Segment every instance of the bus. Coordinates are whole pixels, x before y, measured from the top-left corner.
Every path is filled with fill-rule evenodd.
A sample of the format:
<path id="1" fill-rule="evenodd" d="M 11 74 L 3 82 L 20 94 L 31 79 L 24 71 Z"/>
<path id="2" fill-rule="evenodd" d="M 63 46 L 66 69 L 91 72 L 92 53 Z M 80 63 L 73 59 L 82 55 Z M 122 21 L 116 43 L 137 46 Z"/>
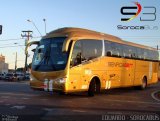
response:
<path id="1" fill-rule="evenodd" d="M 124 87 L 130 87 L 132 86 L 141 89 L 145 89 L 148 85 L 153 84 L 158 82 L 158 72 L 159 56 L 158 51 L 154 48 L 130 42 L 125 41 L 115 36 L 94 31 L 80 28 L 62 28 L 52 31 L 46 35 L 39 41 L 35 41 L 28 44 L 26 48 L 26 53 L 29 46 L 36 44 L 37 46 L 34 52 L 31 69 L 31 74 L 30 85 L 32 89 L 39 90 L 64 93 L 79 92 L 86 92 L 90 96 L 94 96 L 94 94 L 99 93 L 101 90 Z"/>

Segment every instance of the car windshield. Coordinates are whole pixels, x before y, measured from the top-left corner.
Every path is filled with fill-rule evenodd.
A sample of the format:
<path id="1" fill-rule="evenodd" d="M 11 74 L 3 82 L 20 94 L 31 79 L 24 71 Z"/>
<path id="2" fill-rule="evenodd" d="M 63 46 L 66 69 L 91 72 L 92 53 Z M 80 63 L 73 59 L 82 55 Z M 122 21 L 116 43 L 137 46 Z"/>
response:
<path id="1" fill-rule="evenodd" d="M 7 74 L 7 76 L 13 76 L 13 74 Z"/>
<path id="2" fill-rule="evenodd" d="M 23 76 L 23 74 L 17 74 L 17 76 Z"/>
<path id="3" fill-rule="evenodd" d="M 35 71 L 46 71 L 44 72 L 52 71 L 56 71 L 63 70 L 66 66 L 67 61 L 68 57 L 68 53 L 66 52 L 62 52 L 62 49 L 63 43 L 66 38 L 67 37 L 53 37 L 55 38 L 51 38 L 43 39 L 41 40 L 39 45 L 38 45 L 34 54 L 33 60 L 32 63 L 32 69 Z"/>

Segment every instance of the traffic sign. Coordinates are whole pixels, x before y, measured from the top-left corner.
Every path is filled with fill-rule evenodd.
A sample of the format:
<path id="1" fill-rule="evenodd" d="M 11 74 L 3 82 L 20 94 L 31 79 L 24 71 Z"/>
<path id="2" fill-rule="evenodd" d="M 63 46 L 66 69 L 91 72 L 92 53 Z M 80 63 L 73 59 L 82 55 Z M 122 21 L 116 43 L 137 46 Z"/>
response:
<path id="1" fill-rule="evenodd" d="M 0 25 L 0 34 L 2 34 L 2 25 Z"/>

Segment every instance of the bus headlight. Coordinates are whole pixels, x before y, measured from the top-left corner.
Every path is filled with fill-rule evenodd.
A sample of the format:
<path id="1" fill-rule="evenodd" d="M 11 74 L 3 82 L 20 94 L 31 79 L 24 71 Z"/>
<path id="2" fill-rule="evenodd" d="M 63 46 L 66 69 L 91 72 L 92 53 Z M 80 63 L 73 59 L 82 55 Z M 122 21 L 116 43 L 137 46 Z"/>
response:
<path id="1" fill-rule="evenodd" d="M 57 82 L 61 84 L 64 84 L 66 82 L 66 78 L 60 78 L 56 80 L 58 81 Z"/>
<path id="2" fill-rule="evenodd" d="M 30 79 L 30 81 L 36 80 L 31 74 Z"/>

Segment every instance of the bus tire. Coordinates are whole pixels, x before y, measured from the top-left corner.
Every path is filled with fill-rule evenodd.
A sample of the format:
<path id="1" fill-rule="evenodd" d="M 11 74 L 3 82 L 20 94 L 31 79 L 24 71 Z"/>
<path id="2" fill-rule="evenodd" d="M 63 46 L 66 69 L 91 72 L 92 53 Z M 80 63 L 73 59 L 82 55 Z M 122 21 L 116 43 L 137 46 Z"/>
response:
<path id="1" fill-rule="evenodd" d="M 100 83 L 97 83 L 96 78 L 93 78 L 90 83 L 88 91 L 88 96 L 93 97 L 95 93 L 99 93 L 100 91 Z"/>
<path id="2" fill-rule="evenodd" d="M 142 90 L 144 90 L 147 86 L 147 81 L 146 77 L 143 77 L 142 82 L 140 86 L 136 86 L 135 89 Z"/>
<path id="3" fill-rule="evenodd" d="M 65 92 L 59 92 L 59 95 L 65 95 Z"/>
<path id="4" fill-rule="evenodd" d="M 140 87 L 141 90 L 144 90 L 147 86 L 147 81 L 146 77 L 143 77 L 141 86 Z"/>

